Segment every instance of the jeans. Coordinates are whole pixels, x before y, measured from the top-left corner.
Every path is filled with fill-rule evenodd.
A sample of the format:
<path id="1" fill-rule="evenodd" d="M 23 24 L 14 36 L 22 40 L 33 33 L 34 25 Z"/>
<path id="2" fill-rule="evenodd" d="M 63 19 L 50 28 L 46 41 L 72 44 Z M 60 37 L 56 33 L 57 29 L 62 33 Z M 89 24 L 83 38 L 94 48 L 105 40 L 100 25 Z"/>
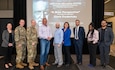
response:
<path id="1" fill-rule="evenodd" d="M 47 61 L 49 51 L 50 47 L 50 41 L 49 41 L 45 39 L 40 39 L 40 65 L 45 65 L 45 64 Z"/>

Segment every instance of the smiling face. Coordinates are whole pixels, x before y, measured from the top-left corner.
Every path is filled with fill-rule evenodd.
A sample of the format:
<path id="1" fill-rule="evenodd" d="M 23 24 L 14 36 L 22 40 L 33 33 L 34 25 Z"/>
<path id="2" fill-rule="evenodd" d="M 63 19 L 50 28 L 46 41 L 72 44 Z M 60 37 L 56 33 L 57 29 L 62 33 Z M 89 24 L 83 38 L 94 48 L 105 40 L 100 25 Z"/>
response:
<path id="1" fill-rule="evenodd" d="M 60 24 L 58 23 L 56 23 L 55 27 L 58 28 L 60 28 Z"/>
<path id="2" fill-rule="evenodd" d="M 78 20 L 76 20 L 75 23 L 76 26 L 79 26 L 80 25 L 80 21 Z"/>
<path id="3" fill-rule="evenodd" d="M 106 27 L 107 25 L 107 23 L 104 19 L 101 23 L 102 28 L 103 27 Z"/>
<path id="4" fill-rule="evenodd" d="M 7 29 L 10 30 L 12 30 L 12 24 L 10 23 L 7 24 Z"/>
<path id="5" fill-rule="evenodd" d="M 34 26 L 36 25 L 36 21 L 35 20 L 31 20 L 31 25 Z"/>
<path id="6" fill-rule="evenodd" d="M 69 23 L 67 22 L 64 23 L 64 27 L 65 29 L 69 28 Z"/>
<path id="7" fill-rule="evenodd" d="M 47 27 L 47 19 L 45 18 L 44 17 L 42 21 L 43 25 L 46 25 Z"/>
<path id="8" fill-rule="evenodd" d="M 25 24 L 25 22 L 22 18 L 19 22 L 20 26 L 22 26 L 22 28 Z"/>
<path id="9" fill-rule="evenodd" d="M 95 28 L 91 25 L 89 25 L 89 29 L 90 31 L 94 29 Z"/>

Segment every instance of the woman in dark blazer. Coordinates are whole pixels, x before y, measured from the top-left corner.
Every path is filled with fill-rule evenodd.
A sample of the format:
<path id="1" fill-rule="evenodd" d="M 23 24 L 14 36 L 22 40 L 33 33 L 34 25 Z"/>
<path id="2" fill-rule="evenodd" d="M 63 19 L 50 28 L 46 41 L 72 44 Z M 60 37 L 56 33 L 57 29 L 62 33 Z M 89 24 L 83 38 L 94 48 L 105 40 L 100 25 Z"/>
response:
<path id="1" fill-rule="evenodd" d="M 5 55 L 5 68 L 9 68 L 9 66 L 12 66 L 11 62 L 11 58 L 12 52 L 14 41 L 14 33 L 12 29 L 12 24 L 10 23 L 7 24 L 7 29 L 3 31 L 2 36 L 2 41 L 3 39 L 1 46 L 5 48 L 5 53 L 4 51 Z"/>
<path id="2" fill-rule="evenodd" d="M 70 50 L 71 42 L 70 38 L 71 34 L 71 31 L 69 27 L 69 23 L 67 22 L 64 23 L 64 28 L 62 29 L 64 33 L 63 44 L 64 55 L 65 57 L 64 56 L 65 60 L 64 58 L 65 61 L 64 62 L 66 66 L 69 66 L 71 62 Z"/>

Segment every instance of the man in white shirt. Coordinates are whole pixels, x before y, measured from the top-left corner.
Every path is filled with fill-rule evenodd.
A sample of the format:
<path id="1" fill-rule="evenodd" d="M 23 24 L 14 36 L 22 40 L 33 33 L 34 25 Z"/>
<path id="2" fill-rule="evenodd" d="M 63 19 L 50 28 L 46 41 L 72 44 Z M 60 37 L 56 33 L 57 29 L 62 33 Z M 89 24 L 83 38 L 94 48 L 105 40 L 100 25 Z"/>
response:
<path id="1" fill-rule="evenodd" d="M 44 65 L 49 66 L 50 66 L 47 62 L 47 57 L 49 52 L 50 46 L 50 41 L 52 37 L 51 29 L 50 28 L 47 24 L 47 19 L 45 18 L 43 18 L 42 22 L 42 26 L 39 27 L 39 31 L 40 45 L 40 69 L 43 70 L 44 70 Z"/>

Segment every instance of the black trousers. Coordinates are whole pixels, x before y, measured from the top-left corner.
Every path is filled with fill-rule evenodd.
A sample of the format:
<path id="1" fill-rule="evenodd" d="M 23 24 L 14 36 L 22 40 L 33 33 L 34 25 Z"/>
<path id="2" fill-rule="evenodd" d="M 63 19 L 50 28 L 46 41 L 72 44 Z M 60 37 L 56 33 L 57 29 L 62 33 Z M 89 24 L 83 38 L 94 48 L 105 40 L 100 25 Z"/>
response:
<path id="1" fill-rule="evenodd" d="M 91 65 L 96 66 L 96 54 L 97 44 L 88 43 L 89 52 L 90 58 L 90 64 L 93 64 Z"/>
<path id="2" fill-rule="evenodd" d="M 11 63 L 11 60 L 13 47 L 5 47 L 5 53 L 6 51 L 5 56 L 5 64 Z"/>
<path id="3" fill-rule="evenodd" d="M 64 58 L 64 63 L 66 64 L 70 64 L 71 62 L 71 57 L 70 50 L 70 46 L 63 46 Z"/>

